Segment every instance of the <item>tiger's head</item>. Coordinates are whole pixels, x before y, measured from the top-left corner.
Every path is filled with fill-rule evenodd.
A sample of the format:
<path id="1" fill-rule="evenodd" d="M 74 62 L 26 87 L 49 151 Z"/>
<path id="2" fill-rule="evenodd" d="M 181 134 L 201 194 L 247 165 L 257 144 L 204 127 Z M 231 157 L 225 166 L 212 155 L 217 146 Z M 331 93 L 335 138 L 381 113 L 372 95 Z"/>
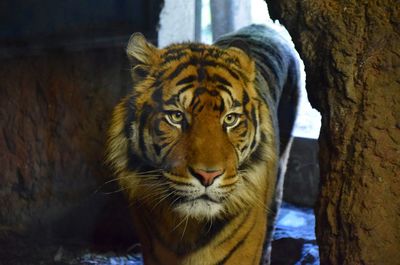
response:
<path id="1" fill-rule="evenodd" d="M 198 218 L 212 218 L 235 212 L 256 200 L 254 194 L 263 189 L 265 174 L 260 168 L 264 168 L 267 158 L 264 146 L 268 141 L 271 130 L 268 126 L 269 111 L 261 101 L 254 84 L 256 75 L 255 62 L 237 45 L 226 48 L 194 43 L 174 44 L 163 49 L 159 49 L 148 43 L 141 34 L 134 34 L 129 41 L 127 52 L 132 64 L 131 70 L 134 86 L 130 94 L 116 107 L 110 129 L 109 158 L 120 177 L 120 184 L 129 189 L 132 198 L 146 200 L 155 205 L 165 203 L 178 214 Z"/>

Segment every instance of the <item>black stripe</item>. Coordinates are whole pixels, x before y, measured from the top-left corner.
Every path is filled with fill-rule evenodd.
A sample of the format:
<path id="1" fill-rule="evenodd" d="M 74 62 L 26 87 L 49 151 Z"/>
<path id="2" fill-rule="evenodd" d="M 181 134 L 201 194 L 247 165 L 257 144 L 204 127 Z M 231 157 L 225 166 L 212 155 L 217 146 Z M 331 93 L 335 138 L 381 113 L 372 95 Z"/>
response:
<path id="1" fill-rule="evenodd" d="M 248 163 L 250 165 L 254 165 L 258 163 L 259 162 L 265 162 L 266 160 L 263 154 L 263 148 L 265 148 L 261 145 L 259 145 L 250 156 L 246 163 Z"/>
<path id="2" fill-rule="evenodd" d="M 160 156 L 161 150 L 161 146 L 158 144 L 154 143 L 153 146 L 153 147 L 155 151 L 157 156 Z"/>
<path id="3" fill-rule="evenodd" d="M 218 243 L 217 247 L 221 246 L 223 244 L 232 238 L 239 230 L 244 224 L 247 220 L 249 215 L 250 215 L 250 210 L 247 210 L 247 212 L 245 212 L 245 216 L 244 216 L 242 221 L 231 231 L 231 233 L 220 242 Z"/>
<path id="4" fill-rule="evenodd" d="M 177 95 L 173 95 L 172 97 L 165 101 L 164 107 L 165 106 L 173 106 L 178 107 L 178 97 Z"/>
<path id="5" fill-rule="evenodd" d="M 256 40 L 252 38 L 248 35 L 242 34 L 238 34 L 240 35 L 235 35 L 235 36 L 234 40 L 239 39 L 243 41 L 248 44 L 251 48 L 249 52 L 252 57 L 254 57 L 256 53 L 257 54 L 261 54 L 269 56 L 268 57 L 267 61 L 276 61 L 281 69 L 283 69 L 284 59 L 282 56 L 282 52 L 279 48 L 275 43 L 270 43 L 263 41 Z M 233 40 L 231 39 L 229 40 L 220 41 L 216 44 L 220 46 L 229 45 Z"/>
<path id="6" fill-rule="evenodd" d="M 220 49 L 215 47 L 210 46 L 205 49 L 206 53 L 207 51 L 206 57 L 211 57 L 215 59 L 218 59 L 225 54 L 226 54 L 226 52 Z"/>
<path id="7" fill-rule="evenodd" d="M 155 78 L 154 82 L 149 86 L 152 88 L 159 88 L 162 82 L 160 78 L 158 77 L 159 78 Z"/>
<path id="8" fill-rule="evenodd" d="M 133 130 L 131 125 L 133 121 L 137 120 L 136 119 L 135 108 L 135 97 L 133 96 L 131 96 L 127 102 L 125 107 L 127 113 L 125 121 L 124 130 L 125 137 L 129 139 L 131 138 L 133 134 Z"/>
<path id="9" fill-rule="evenodd" d="M 230 90 L 224 86 L 222 85 L 217 85 L 217 88 L 226 92 L 227 92 L 231 99 L 233 100 L 232 94 Z"/>
<path id="10" fill-rule="evenodd" d="M 260 49 L 253 49 L 252 51 L 253 57 L 256 57 L 256 62 L 257 60 L 261 63 L 265 63 L 268 67 L 270 69 L 276 74 L 281 71 L 282 68 L 283 70 L 284 62 L 283 64 L 283 59 L 279 53 L 270 47 L 265 46 Z"/>
<path id="11" fill-rule="evenodd" d="M 207 93 L 207 89 L 204 87 L 200 87 L 196 88 L 196 89 L 193 94 L 193 97 L 192 102 L 194 98 L 196 98 L 201 95 L 205 93 L 206 91 Z"/>
<path id="12" fill-rule="evenodd" d="M 183 87 L 174 95 L 169 98 L 169 99 L 165 101 L 165 105 L 169 105 L 178 106 L 178 102 L 181 94 L 183 93 L 189 89 L 194 87 L 194 85 L 192 84 L 190 84 Z"/>
<path id="13" fill-rule="evenodd" d="M 242 106 L 242 104 L 239 100 L 235 99 L 233 99 L 233 103 L 232 107 L 238 107 Z"/>
<path id="14" fill-rule="evenodd" d="M 184 48 L 183 48 L 180 46 L 177 46 L 173 47 L 169 47 L 167 48 L 165 53 L 161 55 L 161 58 L 164 58 L 169 56 L 174 55 L 185 53 L 187 53 Z"/>
<path id="15" fill-rule="evenodd" d="M 173 148 L 172 147 L 170 148 L 166 151 L 164 155 L 161 159 L 161 164 L 163 165 L 163 169 L 165 166 L 168 166 L 166 162 L 166 160 L 168 157 Z"/>
<path id="16" fill-rule="evenodd" d="M 160 130 L 161 121 L 162 122 L 169 122 L 164 118 L 160 118 L 155 121 L 154 131 L 156 135 L 156 136 L 160 137 L 164 135 L 165 135 L 166 132 Z"/>
<path id="17" fill-rule="evenodd" d="M 145 104 L 143 107 L 142 112 L 140 116 L 139 129 L 139 147 L 145 160 L 149 160 L 148 156 L 147 155 L 147 150 L 146 145 L 144 141 L 144 130 L 150 114 L 152 109 L 148 104 Z"/>
<path id="18" fill-rule="evenodd" d="M 266 132 L 261 132 L 261 138 L 260 136 L 261 142 L 266 143 L 267 143 L 267 139 L 268 139 L 265 133 Z"/>
<path id="19" fill-rule="evenodd" d="M 205 51 L 204 45 L 203 47 L 201 44 L 195 43 L 190 43 L 188 46 L 189 49 L 193 52 L 201 52 Z M 212 49 L 207 50 L 209 51 Z"/>
<path id="20" fill-rule="evenodd" d="M 194 66 L 198 64 L 198 59 L 193 57 L 191 57 L 189 61 L 185 62 L 182 63 L 177 66 L 173 72 L 166 77 L 166 79 L 171 80 L 175 78 L 184 70 L 189 66 L 192 65 Z"/>
<path id="21" fill-rule="evenodd" d="M 237 250 L 242 246 L 248 237 L 251 231 L 254 229 L 256 222 L 254 221 L 253 225 L 251 227 L 244 236 L 228 253 L 222 260 L 216 263 L 217 265 L 221 265 L 225 264 L 225 262 L 229 260 L 229 259 L 236 251 Z"/>
<path id="22" fill-rule="evenodd" d="M 187 62 L 180 63 L 176 68 L 171 74 L 166 77 L 166 79 L 171 80 L 175 78 L 184 70 L 191 65 L 195 66 L 199 65 L 202 67 L 209 66 L 214 67 L 221 68 L 227 71 L 231 76 L 237 80 L 240 80 L 241 77 L 244 81 L 248 82 L 248 78 L 242 73 L 241 72 L 232 70 L 229 66 L 215 61 L 205 60 L 199 61 L 199 59 L 194 57 L 190 58 Z"/>
<path id="23" fill-rule="evenodd" d="M 240 64 L 238 58 L 230 57 L 227 58 L 223 61 L 228 64 L 233 64 L 239 67 L 240 67 Z"/>
<path id="24" fill-rule="evenodd" d="M 248 78 L 243 75 L 243 74 L 239 72 L 235 73 L 229 66 L 215 61 L 203 61 L 202 64 L 204 66 L 209 66 L 218 68 L 222 68 L 226 70 L 231 76 L 237 80 L 241 80 L 239 79 L 241 78 L 246 81 L 248 81 Z"/>
<path id="25" fill-rule="evenodd" d="M 139 166 L 142 164 L 142 160 L 134 153 L 133 152 L 131 147 L 129 145 L 129 149 L 128 147 L 127 152 L 128 162 L 127 167 L 128 169 L 134 171 L 132 170 L 136 170 L 141 167 Z M 129 143 L 131 143 L 131 140 L 129 140 Z"/>
<path id="26" fill-rule="evenodd" d="M 199 112 L 203 109 L 203 105 L 200 106 L 200 109 L 196 111 L 197 106 L 201 103 L 201 100 L 199 98 L 195 97 L 193 97 L 191 102 L 190 105 L 192 109 L 193 112 Z"/>
<path id="27" fill-rule="evenodd" d="M 240 149 L 240 152 L 243 153 L 244 152 L 247 147 L 248 149 L 248 145 L 245 145 L 244 147 Z"/>
<path id="28" fill-rule="evenodd" d="M 197 238 L 196 242 L 192 244 L 179 244 L 178 249 L 175 250 L 175 252 L 178 256 L 182 256 L 195 251 L 203 247 L 208 244 L 209 244 L 210 241 L 214 240 L 218 233 L 220 233 L 224 226 L 225 227 L 229 222 L 229 220 L 224 219 L 222 220 L 217 220 L 213 221 L 211 228 L 203 227 L 202 227 L 200 231 L 198 231 L 199 238 Z"/>
<path id="29" fill-rule="evenodd" d="M 250 150 L 254 150 L 253 149 L 256 145 L 257 143 L 255 135 L 257 134 L 255 134 L 253 138 L 252 142 L 250 146 Z"/>
<path id="30" fill-rule="evenodd" d="M 218 85 L 217 88 L 227 93 L 232 101 L 233 103 L 231 107 L 238 107 L 242 106 L 241 102 L 238 100 L 233 98 L 233 96 L 230 90 L 226 87 L 222 85 Z"/>
<path id="31" fill-rule="evenodd" d="M 194 87 L 194 86 L 193 84 L 189 84 L 183 87 L 178 91 L 177 95 L 179 98 L 179 95 L 183 93 L 187 90 Z"/>
<path id="32" fill-rule="evenodd" d="M 240 137 L 245 137 L 246 136 L 248 131 L 247 130 L 247 129 L 238 136 Z"/>
<path id="33" fill-rule="evenodd" d="M 239 143 L 241 144 L 245 142 L 246 139 L 239 139 L 238 142 Z"/>
<path id="34" fill-rule="evenodd" d="M 178 61 L 187 55 L 187 53 L 185 52 L 178 52 L 174 53 L 169 53 L 165 54 L 161 57 L 163 60 L 160 65 L 161 67 L 164 66 L 169 63 L 173 61 Z"/>
<path id="35" fill-rule="evenodd" d="M 239 241 L 228 253 L 222 260 L 216 263 L 217 265 L 221 265 L 225 264 L 225 263 L 233 254 L 237 249 L 243 245 L 250 231 L 249 231 L 242 240 Z"/>
<path id="36" fill-rule="evenodd" d="M 218 110 L 221 114 L 223 112 L 225 108 L 225 104 L 223 100 L 221 99 L 220 105 L 216 107 L 218 108 L 215 110 Z"/>
<path id="37" fill-rule="evenodd" d="M 159 144 L 154 143 L 153 146 L 156 152 L 157 156 L 160 156 L 162 151 L 164 150 L 162 149 L 164 149 L 171 144 L 171 142 L 168 142 L 164 143 L 157 143 Z"/>
<path id="38" fill-rule="evenodd" d="M 265 82 L 265 86 L 259 87 L 258 88 L 259 94 L 261 94 L 261 97 L 264 101 L 265 102 L 267 97 L 268 98 L 272 98 L 275 102 L 278 100 L 277 97 L 279 89 L 277 82 L 274 78 L 270 77 L 271 75 L 266 67 L 262 66 L 259 68 L 260 74 L 259 78 L 265 79 L 262 81 Z"/>
<path id="39" fill-rule="evenodd" d="M 127 166 L 129 170 L 134 171 L 143 172 L 148 171 L 156 169 L 155 168 L 146 164 L 142 157 L 138 156 L 140 155 L 135 154 L 131 148 L 128 148 L 127 153 L 128 160 L 128 164 Z"/>
<path id="40" fill-rule="evenodd" d="M 182 85 L 188 83 L 190 83 L 196 80 L 196 76 L 194 75 L 190 75 L 180 80 L 176 83 L 176 86 Z"/>
<path id="41" fill-rule="evenodd" d="M 162 103 L 163 99 L 162 100 L 163 92 L 161 88 L 157 88 L 153 93 L 151 97 L 152 97 L 153 100 L 159 104 Z"/>
<path id="42" fill-rule="evenodd" d="M 197 113 L 199 113 L 203 110 L 204 106 L 204 104 L 202 105 L 198 108 Z"/>
<path id="43" fill-rule="evenodd" d="M 214 80 L 228 86 L 232 87 L 232 84 L 227 80 L 223 77 L 217 74 L 214 74 L 213 77 Z"/>
<path id="44" fill-rule="evenodd" d="M 160 148 L 163 149 L 172 143 L 170 142 L 165 143 L 159 144 Z"/>
<path id="45" fill-rule="evenodd" d="M 219 93 L 215 90 L 208 90 L 208 93 L 212 96 L 214 97 L 219 96 Z"/>
<path id="46" fill-rule="evenodd" d="M 200 66 L 197 71 L 198 77 L 198 81 L 201 82 L 207 77 L 207 74 L 205 68 L 202 66 Z"/>
<path id="47" fill-rule="evenodd" d="M 147 228 L 147 234 L 151 234 L 154 238 L 151 239 L 149 248 L 151 255 L 148 257 L 156 262 L 155 264 L 162 264 L 159 260 L 158 256 L 155 253 L 154 245 L 154 241 L 157 240 L 159 244 L 160 244 L 167 249 L 171 249 L 169 243 L 168 245 L 162 237 L 160 232 L 157 228 L 157 226 L 154 226 L 153 220 L 150 218 L 146 218 L 151 216 L 151 214 L 149 214 L 146 210 L 146 214 L 142 214 L 142 219 L 144 216 L 145 220 L 142 223 L 145 228 Z"/>
<path id="48" fill-rule="evenodd" d="M 243 96 L 242 103 L 243 101 L 243 106 L 246 106 L 249 101 L 249 96 L 246 90 L 244 90 L 243 92 Z M 245 113 L 247 113 L 245 109 L 244 108 Z"/>

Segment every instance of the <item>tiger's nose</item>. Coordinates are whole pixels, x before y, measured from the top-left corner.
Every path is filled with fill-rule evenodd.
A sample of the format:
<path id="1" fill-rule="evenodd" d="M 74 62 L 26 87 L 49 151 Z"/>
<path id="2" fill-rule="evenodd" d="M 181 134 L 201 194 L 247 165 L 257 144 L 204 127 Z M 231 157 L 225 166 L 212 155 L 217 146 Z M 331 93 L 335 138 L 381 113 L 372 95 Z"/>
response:
<path id="1" fill-rule="evenodd" d="M 192 175 L 200 181 L 203 186 L 207 187 L 213 184 L 214 180 L 220 176 L 224 173 L 224 170 L 220 169 L 216 170 L 192 169 L 194 168 L 189 167 L 189 170 Z"/>

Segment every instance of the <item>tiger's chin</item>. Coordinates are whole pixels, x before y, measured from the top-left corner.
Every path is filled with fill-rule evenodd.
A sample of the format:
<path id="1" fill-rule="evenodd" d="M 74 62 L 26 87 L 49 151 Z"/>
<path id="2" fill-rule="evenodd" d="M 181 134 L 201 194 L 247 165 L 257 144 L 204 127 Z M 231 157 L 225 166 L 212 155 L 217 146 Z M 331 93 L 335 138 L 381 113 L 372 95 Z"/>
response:
<path id="1" fill-rule="evenodd" d="M 223 211 L 224 205 L 220 202 L 219 202 L 205 198 L 199 197 L 201 198 L 180 203 L 179 205 L 175 206 L 174 210 L 179 214 L 186 217 L 190 217 L 198 220 L 211 219 L 218 217 Z"/>

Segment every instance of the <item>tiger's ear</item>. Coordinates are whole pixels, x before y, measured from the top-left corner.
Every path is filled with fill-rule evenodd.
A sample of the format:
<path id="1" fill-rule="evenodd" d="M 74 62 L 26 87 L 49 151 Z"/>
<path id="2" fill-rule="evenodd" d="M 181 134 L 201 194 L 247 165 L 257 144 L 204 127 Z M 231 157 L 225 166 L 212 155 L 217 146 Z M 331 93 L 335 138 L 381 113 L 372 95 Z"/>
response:
<path id="1" fill-rule="evenodd" d="M 142 79 L 147 76 L 152 66 L 158 64 L 159 58 L 159 50 L 153 45 L 146 40 L 144 36 L 140 33 L 135 33 L 130 37 L 126 51 L 132 67 L 131 73 L 134 81 Z"/>
<path id="2" fill-rule="evenodd" d="M 230 54 L 238 58 L 240 64 L 242 69 L 243 69 L 248 73 L 252 74 L 255 70 L 255 65 L 253 60 L 251 57 L 251 53 L 250 49 L 248 45 L 245 41 L 239 39 L 233 41 L 229 43 L 227 51 Z"/>

